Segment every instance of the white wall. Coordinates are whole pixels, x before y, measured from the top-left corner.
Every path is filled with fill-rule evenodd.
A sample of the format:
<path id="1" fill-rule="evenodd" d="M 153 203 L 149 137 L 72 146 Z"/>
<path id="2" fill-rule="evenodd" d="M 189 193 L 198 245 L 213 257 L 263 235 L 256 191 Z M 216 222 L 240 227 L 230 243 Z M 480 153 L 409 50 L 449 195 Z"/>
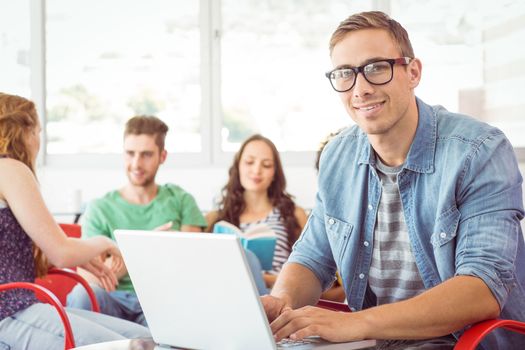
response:
<path id="1" fill-rule="evenodd" d="M 94 198 L 101 196 L 108 191 L 118 188 L 126 182 L 124 171 L 120 169 L 83 170 L 56 169 L 43 167 L 38 171 L 42 192 L 46 202 L 53 213 L 64 212 L 74 212 L 78 206 L 78 196 L 80 191 L 82 201 L 86 202 Z M 218 196 L 227 179 L 227 167 L 202 167 L 204 168 L 180 169 L 160 169 L 158 177 L 159 183 L 171 182 L 180 185 L 194 196 L 199 206 L 203 211 L 212 209 L 214 197 Z M 313 166 L 309 167 L 285 166 L 288 185 L 288 191 L 295 196 L 297 204 L 305 208 L 313 208 L 317 186 L 317 174 Z M 69 215 L 59 215 L 56 220 L 67 222 L 73 218 Z M 519 166 L 521 171 L 525 175 L 525 162 Z M 525 221 L 522 221 L 522 226 L 525 227 Z"/>
<path id="2" fill-rule="evenodd" d="M 49 168 L 43 167 L 38 170 L 39 180 L 44 198 L 50 209 L 54 213 L 75 211 L 79 204 L 79 193 L 82 203 L 101 196 L 108 191 L 121 187 L 127 181 L 123 169 L 72 170 L 61 168 Z M 171 182 L 179 185 L 194 196 L 201 210 L 211 210 L 214 197 L 218 196 L 227 179 L 228 167 L 201 167 L 203 168 L 179 169 L 160 168 L 157 178 L 159 183 Z M 287 186 L 289 193 L 295 196 L 298 205 L 308 208 L 313 206 L 317 186 L 316 175 L 313 165 L 309 167 L 286 167 Z"/>

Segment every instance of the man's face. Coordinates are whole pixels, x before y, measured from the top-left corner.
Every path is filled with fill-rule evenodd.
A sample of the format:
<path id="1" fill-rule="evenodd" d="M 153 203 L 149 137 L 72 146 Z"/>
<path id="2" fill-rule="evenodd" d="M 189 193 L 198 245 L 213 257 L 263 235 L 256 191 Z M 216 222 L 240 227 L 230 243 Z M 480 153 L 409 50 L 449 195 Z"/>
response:
<path id="1" fill-rule="evenodd" d="M 155 136 L 146 134 L 132 135 L 131 134 L 124 137 L 124 157 L 127 177 L 132 185 L 137 186 L 145 187 L 155 182 L 155 177 L 159 167 L 165 160 L 167 152 L 164 150 L 161 152 L 155 142 Z"/>
<path id="2" fill-rule="evenodd" d="M 350 90 L 339 94 L 347 112 L 366 134 L 373 135 L 385 135 L 392 134 L 396 135 L 406 127 L 408 123 L 417 122 L 417 114 L 408 116 L 409 104 L 414 102 L 414 95 L 413 90 L 419 83 L 421 68 L 419 60 L 414 59 L 407 66 L 396 64 L 393 68 L 393 79 L 385 85 L 373 85 L 364 78 L 362 73 L 358 74 L 354 87 Z M 387 31 L 380 29 L 364 29 L 348 33 L 333 49 L 331 57 L 334 68 L 357 67 L 381 59 L 393 59 L 402 57 L 401 52 Z"/>

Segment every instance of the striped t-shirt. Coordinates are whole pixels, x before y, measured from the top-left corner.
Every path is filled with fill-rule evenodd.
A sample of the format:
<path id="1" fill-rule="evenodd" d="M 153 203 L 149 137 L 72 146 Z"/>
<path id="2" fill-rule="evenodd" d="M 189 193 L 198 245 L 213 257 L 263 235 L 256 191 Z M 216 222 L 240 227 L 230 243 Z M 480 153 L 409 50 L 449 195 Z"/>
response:
<path id="1" fill-rule="evenodd" d="M 269 226 L 276 234 L 276 244 L 272 266 L 272 270 L 266 272 L 273 274 L 278 274 L 287 260 L 291 252 L 291 248 L 288 242 L 288 233 L 281 218 L 281 215 L 279 209 L 273 208 L 269 215 L 265 218 L 254 222 L 240 224 L 240 228 L 243 232 L 249 229 L 252 225 L 265 224 Z"/>
<path id="2" fill-rule="evenodd" d="M 424 285 L 420 276 L 411 247 L 408 234 L 408 230 L 405 220 L 397 182 L 397 175 L 402 167 L 389 167 L 385 165 L 377 158 L 377 167 L 382 186 L 382 192 L 377 214 L 376 224 L 374 232 L 374 239 L 372 263 L 369 274 L 369 286 L 376 296 L 378 305 L 386 304 L 408 299 L 419 294 L 424 291 Z"/>
<path id="3" fill-rule="evenodd" d="M 386 304 L 408 299 L 422 293 L 425 289 L 417 267 L 410 243 L 397 181 L 397 176 L 403 167 L 387 167 L 376 157 L 378 174 L 381 180 L 382 192 L 378 210 L 374 236 L 373 258 L 369 275 L 369 284 L 371 289 L 376 296 L 378 305 Z M 455 339 L 451 334 L 434 339 L 420 340 L 384 340 L 378 341 L 377 349 L 452 350 L 455 344 Z"/>

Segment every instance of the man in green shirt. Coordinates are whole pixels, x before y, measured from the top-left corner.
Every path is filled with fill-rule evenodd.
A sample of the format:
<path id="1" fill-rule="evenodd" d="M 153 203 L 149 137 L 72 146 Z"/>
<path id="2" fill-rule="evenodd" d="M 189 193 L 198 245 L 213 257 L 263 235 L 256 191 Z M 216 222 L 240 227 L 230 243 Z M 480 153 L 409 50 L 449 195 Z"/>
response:
<path id="1" fill-rule="evenodd" d="M 126 173 L 129 181 L 123 188 L 108 193 L 90 204 L 84 216 L 82 228 L 82 237 L 90 237 L 101 235 L 114 239 L 113 230 L 120 229 L 167 230 L 199 232 L 207 225 L 193 197 L 178 186 L 172 184 L 158 185 L 154 180 L 161 164 L 166 160 L 167 152 L 164 148 L 165 137 L 169 127 L 157 117 L 147 116 L 132 117 L 127 123 L 124 134 L 124 156 Z M 98 278 L 83 270 L 79 271 L 93 287 L 103 313 L 146 325 L 142 311 L 125 266 L 120 271 L 116 271 L 119 283 L 115 290 L 104 289 Z M 84 289 L 78 286 L 68 295 L 67 305 L 71 307 L 90 310 L 91 305 Z M 144 259 L 155 252 L 145 252 Z"/>

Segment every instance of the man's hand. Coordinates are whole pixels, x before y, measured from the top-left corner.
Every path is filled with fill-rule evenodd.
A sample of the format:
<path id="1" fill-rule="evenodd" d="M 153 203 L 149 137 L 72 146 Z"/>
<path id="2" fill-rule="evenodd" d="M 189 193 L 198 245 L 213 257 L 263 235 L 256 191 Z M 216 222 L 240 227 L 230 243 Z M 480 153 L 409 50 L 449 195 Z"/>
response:
<path id="1" fill-rule="evenodd" d="M 174 222 L 170 221 L 153 229 L 155 231 L 169 231 L 172 227 Z"/>
<path id="2" fill-rule="evenodd" d="M 109 292 L 114 291 L 118 284 L 118 280 L 114 272 L 108 267 L 104 264 L 105 254 L 102 256 L 98 256 L 92 259 L 87 263 L 79 267 L 89 272 L 91 276 L 84 274 L 80 274 L 91 283 L 95 283 Z"/>
<path id="3" fill-rule="evenodd" d="M 277 275 L 267 273 L 263 273 L 263 278 L 267 288 L 271 289 L 274 285 L 277 278 Z"/>
<path id="4" fill-rule="evenodd" d="M 261 297 L 261 300 L 269 322 L 273 321 L 286 310 L 291 310 L 291 307 L 287 305 L 283 299 L 279 298 L 269 295 L 265 295 Z"/>
<path id="5" fill-rule="evenodd" d="M 270 325 L 276 341 L 279 341 L 288 337 L 295 340 L 311 336 L 319 336 L 324 339 L 333 342 L 341 342 L 365 339 L 361 334 L 359 325 L 361 321 L 357 322 L 355 319 L 358 313 L 350 313 L 333 311 L 311 306 L 306 306 L 296 310 L 292 310 L 287 307 Z"/>
<path id="6" fill-rule="evenodd" d="M 105 252 L 104 260 L 104 264 L 116 275 L 117 280 L 123 277 L 127 272 L 122 255 L 116 244 L 115 243 L 112 247 Z"/>

